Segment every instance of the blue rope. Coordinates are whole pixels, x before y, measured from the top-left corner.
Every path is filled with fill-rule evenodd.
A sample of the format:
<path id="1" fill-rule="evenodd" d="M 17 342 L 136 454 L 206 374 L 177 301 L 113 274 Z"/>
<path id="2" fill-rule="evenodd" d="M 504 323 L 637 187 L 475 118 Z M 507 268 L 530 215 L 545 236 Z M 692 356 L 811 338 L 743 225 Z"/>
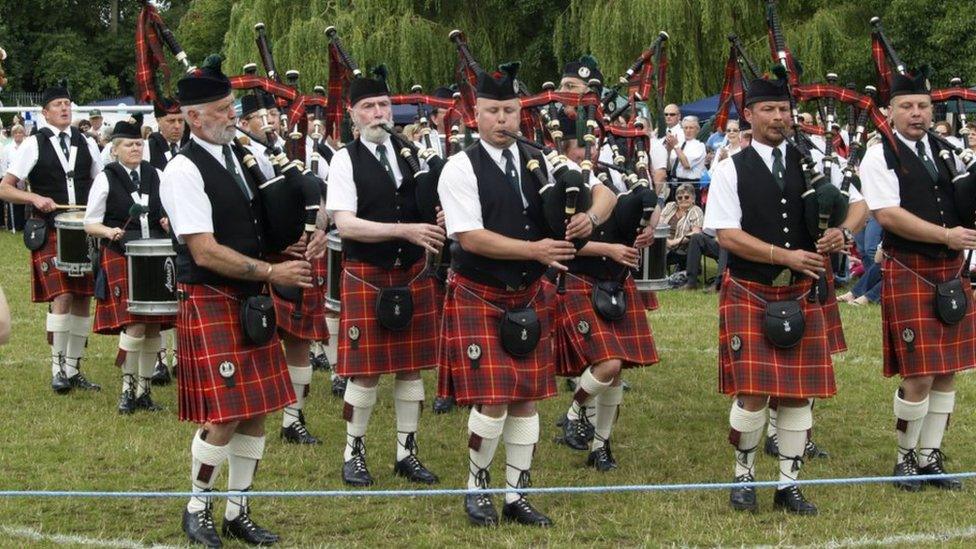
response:
<path id="1" fill-rule="evenodd" d="M 499 494 L 512 493 L 535 494 L 625 493 L 630 492 L 663 492 L 709 490 L 720 490 L 749 487 L 762 488 L 779 486 L 779 481 L 754 481 L 748 482 L 664 484 L 597 486 L 570 486 L 515 489 L 510 488 L 484 489 L 363 490 L 359 491 L 339 490 L 285 491 L 250 491 L 245 494 L 249 497 L 398 497 L 459 496 L 476 493 Z M 0 490 L 0 498 L 14 498 L 23 497 L 36 498 L 53 497 L 76 498 L 184 498 L 202 495 L 198 492 L 76 491 L 50 490 Z M 907 477 L 885 476 L 874 477 L 831 478 L 799 480 L 794 482 L 798 485 L 850 485 L 884 483 L 909 480 Z M 976 472 L 912 476 L 910 480 L 917 481 L 976 477 Z M 220 492 L 215 491 L 205 493 L 211 497 L 221 497 L 240 496 L 241 492 Z"/>

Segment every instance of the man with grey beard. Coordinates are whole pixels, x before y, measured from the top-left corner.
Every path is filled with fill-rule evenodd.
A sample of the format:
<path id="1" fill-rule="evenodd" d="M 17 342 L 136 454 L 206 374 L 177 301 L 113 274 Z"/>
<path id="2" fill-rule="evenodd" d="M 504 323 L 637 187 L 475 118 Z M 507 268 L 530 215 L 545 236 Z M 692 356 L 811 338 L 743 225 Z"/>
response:
<path id="1" fill-rule="evenodd" d="M 446 238 L 442 226 L 423 223 L 416 198 L 416 176 L 383 126 L 392 127 L 392 109 L 383 66 L 374 71 L 378 78 L 359 78 L 350 85 L 349 114 L 360 135 L 333 156 L 329 174 L 329 190 L 326 207 L 341 235 L 344 257 L 341 284 L 341 307 L 339 333 L 337 374 L 348 380 L 343 413 L 347 426 L 343 471 L 343 482 L 355 486 L 370 486 L 374 481 L 367 468 L 364 435 L 376 401 L 379 377 L 384 374 L 395 374 L 394 393 L 397 428 L 394 474 L 418 483 L 433 484 L 439 479 L 418 460 L 416 437 L 425 388 L 419 372 L 436 366 L 437 332 L 437 307 L 434 278 L 425 275 L 425 252 L 438 254 Z"/>

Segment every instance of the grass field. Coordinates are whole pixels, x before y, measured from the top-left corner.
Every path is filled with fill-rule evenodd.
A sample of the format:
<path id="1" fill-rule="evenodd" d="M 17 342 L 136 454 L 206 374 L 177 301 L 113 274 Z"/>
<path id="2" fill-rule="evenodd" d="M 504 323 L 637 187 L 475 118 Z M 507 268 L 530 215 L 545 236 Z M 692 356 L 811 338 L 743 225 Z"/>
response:
<path id="1" fill-rule="evenodd" d="M 806 495 L 821 508 L 818 517 L 798 518 L 772 511 L 772 490 L 760 490 L 760 513 L 751 516 L 730 511 L 726 491 L 533 497 L 534 501 L 557 522 L 553 529 L 539 530 L 505 525 L 494 530 L 469 527 L 458 497 L 256 500 L 253 517 L 283 535 L 284 546 L 358 546 L 701 545 L 916 545 L 940 541 L 967 547 L 976 539 L 974 481 L 962 492 L 906 494 L 882 485 L 805 488 Z M 119 380 L 113 361 L 117 339 L 94 336 L 90 342 L 86 374 L 104 386 L 102 393 L 55 396 L 49 389 L 50 375 L 44 329 L 45 307 L 30 304 L 27 254 L 19 235 L 0 234 L 0 282 L 12 306 L 14 332 L 11 344 L 0 349 L 0 490 L 188 490 L 189 444 L 193 426 L 176 421 L 175 387 L 158 388 L 153 396 L 168 409 L 162 413 L 121 417 L 115 411 Z M 566 391 L 542 405 L 543 439 L 537 450 L 533 478 L 536 486 L 718 482 L 731 480 L 732 450 L 727 442 L 728 400 L 716 392 L 717 298 L 712 294 L 662 293 L 662 308 L 650 317 L 663 363 L 627 375 L 634 389 L 627 393 L 613 440 L 620 469 L 605 475 L 582 467 L 586 456 L 553 443 L 554 421 L 569 403 Z M 895 451 L 890 399 L 897 381 L 881 377 L 880 311 L 877 307 L 849 308 L 842 309 L 850 351 L 836 359 L 839 395 L 817 404 L 814 439 L 832 453 L 830 459 L 808 462 L 803 478 L 890 475 Z M 0 499 L 0 546 L 78 546 L 181 545 L 180 516 L 184 500 Z M 254 489 L 259 490 L 343 489 L 340 474 L 344 427 L 340 401 L 328 394 L 327 376 L 317 372 L 306 412 L 311 432 L 325 439 L 323 446 L 306 449 L 282 444 L 277 437 L 280 416 L 269 417 L 267 450 Z M 419 437 L 422 459 L 442 478 L 442 487 L 463 487 L 466 476 L 466 412 L 423 415 Z M 392 475 L 394 424 L 391 381 L 385 379 L 368 433 L 369 463 L 379 489 L 413 488 Z M 958 386 L 957 408 L 945 446 L 951 471 L 976 470 L 973 377 L 964 375 Z M 775 479 L 776 462 L 760 455 L 757 474 L 760 480 Z M 501 447 L 495 461 L 493 484 L 500 488 L 505 451 Z M 426 374 L 428 396 L 434 396 L 435 378 Z M 224 487 L 226 468 L 217 486 Z"/>

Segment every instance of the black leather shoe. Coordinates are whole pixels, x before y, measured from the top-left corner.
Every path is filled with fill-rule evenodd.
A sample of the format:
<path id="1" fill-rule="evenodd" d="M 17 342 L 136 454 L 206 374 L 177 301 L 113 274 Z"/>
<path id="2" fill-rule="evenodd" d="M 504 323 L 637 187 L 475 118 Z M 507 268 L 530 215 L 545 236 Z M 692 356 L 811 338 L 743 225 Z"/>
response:
<path id="1" fill-rule="evenodd" d="M 503 516 L 506 520 L 517 522 L 521 524 L 544 527 L 548 527 L 554 525 L 551 519 L 537 510 L 529 503 L 525 497 L 521 497 L 513 502 L 505 504 L 503 508 Z"/>
<path id="2" fill-rule="evenodd" d="M 490 495 L 486 494 L 469 494 L 465 496 L 465 510 L 469 520 L 473 524 L 479 526 L 495 526 L 499 523 L 499 518 L 495 509 Z"/>
<path id="3" fill-rule="evenodd" d="M 914 450 L 910 450 L 903 458 L 902 463 L 896 463 L 892 476 L 901 477 L 906 477 L 903 479 L 895 481 L 892 484 L 897 488 L 911 492 L 917 492 L 923 489 L 923 483 L 916 478 L 919 474 L 916 455 Z"/>
<path id="4" fill-rule="evenodd" d="M 456 400 L 452 397 L 436 397 L 433 406 L 433 412 L 436 414 L 442 414 L 451 412 L 456 406 Z"/>
<path id="5" fill-rule="evenodd" d="M 568 391 L 572 393 L 575 393 L 577 386 L 576 378 L 569 377 L 565 379 L 565 386 Z"/>
<path id="6" fill-rule="evenodd" d="M 63 372 L 58 372 L 52 377 L 51 386 L 52 390 L 59 395 L 63 395 L 69 393 L 73 387 L 73 386 L 66 377 Z"/>
<path id="7" fill-rule="evenodd" d="M 758 506 L 755 487 L 739 487 L 731 489 L 730 498 L 730 504 L 733 509 L 739 511 L 757 512 Z M 746 474 L 734 477 L 733 482 L 738 483 L 752 482 L 755 480 L 752 474 Z"/>
<path id="8" fill-rule="evenodd" d="M 93 391 L 97 392 L 101 390 L 101 386 L 89 381 L 81 372 L 68 379 L 68 381 L 72 387 L 80 390 Z"/>
<path id="9" fill-rule="evenodd" d="M 767 436 L 764 445 L 764 453 L 771 457 L 778 457 L 779 453 L 778 448 L 778 438 L 776 434 L 770 435 L 772 436 Z"/>
<path id="10" fill-rule="evenodd" d="M 241 540 L 251 545 L 266 546 L 274 545 L 280 540 L 279 536 L 261 527 L 252 521 L 249 515 L 249 510 L 246 506 L 240 515 L 232 520 L 225 519 L 222 526 L 222 531 L 223 535 L 231 539 L 236 539 Z"/>
<path id="11" fill-rule="evenodd" d="M 800 515 L 816 515 L 818 511 L 815 505 L 807 501 L 797 485 L 791 485 L 786 488 L 776 490 L 774 497 L 774 507 L 792 513 Z"/>
<path id="12" fill-rule="evenodd" d="M 137 397 L 135 403 L 137 408 L 143 410 L 151 412 L 158 412 L 164 410 L 164 408 L 156 403 L 152 400 L 150 392 L 148 391 Z"/>
<path id="13" fill-rule="evenodd" d="M 321 440 L 310 434 L 303 422 L 299 420 L 294 422 L 287 427 L 281 427 L 281 437 L 285 442 L 293 444 L 316 445 L 322 443 Z"/>
<path id="14" fill-rule="evenodd" d="M 120 396 L 118 404 L 118 412 L 121 414 L 131 414 L 135 412 L 136 408 L 136 400 L 133 391 L 129 390 L 125 390 Z"/>
<path id="15" fill-rule="evenodd" d="M 327 357 L 324 353 L 317 355 L 310 353 L 310 363 L 313 371 L 327 371 L 331 369 L 331 365 Z"/>
<path id="16" fill-rule="evenodd" d="M 592 467 L 601 472 L 606 472 L 618 467 L 617 463 L 613 456 L 609 440 L 607 440 L 602 447 L 589 453 L 587 460 L 587 466 Z"/>
<path id="17" fill-rule="evenodd" d="M 192 544 L 197 544 L 212 548 L 219 548 L 223 546 L 220 538 L 217 533 L 214 523 L 212 513 L 212 504 L 208 504 L 206 508 L 202 511 L 191 513 L 184 508 L 182 523 L 182 527 Z"/>
<path id="18" fill-rule="evenodd" d="M 352 486 L 365 487 L 369 486 L 373 484 L 373 479 L 368 470 L 365 455 L 365 446 L 362 438 L 356 438 L 354 442 L 354 448 L 352 458 L 343 464 L 343 479 L 345 483 Z"/>
<path id="19" fill-rule="evenodd" d="M 331 383 L 331 389 L 332 395 L 340 397 L 344 396 L 345 390 L 346 392 L 347 380 L 339 376 L 333 376 Z"/>
<path id="20" fill-rule="evenodd" d="M 808 440 L 805 446 L 804 453 L 805 457 L 810 459 L 814 459 L 818 458 L 823 459 L 829 458 L 829 453 L 821 448 L 815 443 L 811 440 Z"/>
<path id="21" fill-rule="evenodd" d="M 581 408 L 578 420 L 565 419 L 562 426 L 563 432 L 561 441 L 571 448 L 577 450 L 587 450 L 594 436 L 594 429 L 592 425 L 586 417 L 584 408 Z"/>
<path id="22" fill-rule="evenodd" d="M 151 384 L 155 386 L 164 386 L 170 384 L 172 380 L 171 375 L 164 361 L 165 355 L 165 351 L 160 351 L 157 357 L 157 359 L 151 379 Z"/>
<path id="23" fill-rule="evenodd" d="M 929 459 L 934 461 L 923 467 L 919 467 L 917 471 L 919 475 L 931 475 L 948 474 L 943 465 L 946 456 L 939 449 L 931 449 L 931 453 Z M 963 486 L 962 480 L 955 478 L 946 478 L 942 479 L 927 479 L 923 482 L 944 490 L 961 490 Z"/>
<path id="24" fill-rule="evenodd" d="M 621 384 L 623 389 L 623 391 L 628 392 L 632 390 L 632 388 L 630 384 L 626 380 L 622 380 Z"/>
<path id="25" fill-rule="evenodd" d="M 394 468 L 394 474 L 405 478 L 413 482 L 424 484 L 435 484 L 439 482 L 438 476 L 427 469 L 415 455 L 411 454 L 403 459 L 396 462 Z"/>

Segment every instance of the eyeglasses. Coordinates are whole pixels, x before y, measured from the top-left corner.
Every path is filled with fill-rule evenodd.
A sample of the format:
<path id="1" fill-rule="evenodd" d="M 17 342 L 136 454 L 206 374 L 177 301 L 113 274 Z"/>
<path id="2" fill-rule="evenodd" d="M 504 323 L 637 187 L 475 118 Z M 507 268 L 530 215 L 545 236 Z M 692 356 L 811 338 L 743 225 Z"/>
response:
<path id="1" fill-rule="evenodd" d="M 678 116 L 678 113 L 666 113 L 668 112 L 664 113 L 665 116 L 670 117 L 674 116 Z"/>
<path id="2" fill-rule="evenodd" d="M 690 195 L 676 195 L 676 198 L 679 200 L 690 199 L 693 197 Z"/>

